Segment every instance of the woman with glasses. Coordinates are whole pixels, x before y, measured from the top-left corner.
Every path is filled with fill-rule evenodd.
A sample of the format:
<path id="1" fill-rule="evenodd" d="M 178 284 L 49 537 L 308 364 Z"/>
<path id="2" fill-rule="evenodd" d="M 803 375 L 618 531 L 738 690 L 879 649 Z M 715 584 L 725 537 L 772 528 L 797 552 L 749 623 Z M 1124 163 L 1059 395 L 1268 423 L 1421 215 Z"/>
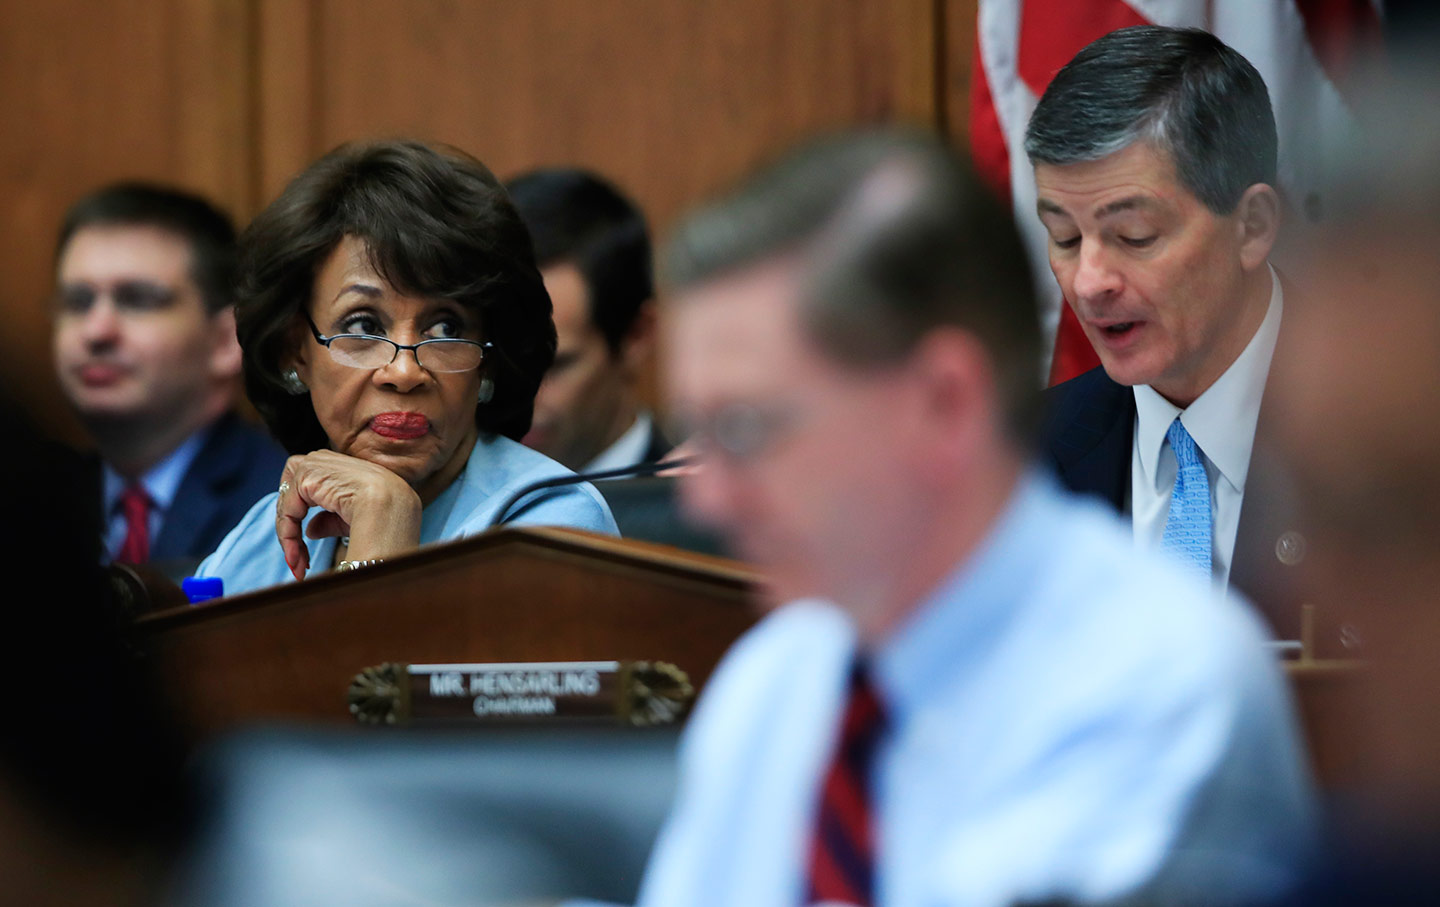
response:
<path id="1" fill-rule="evenodd" d="M 556 343 L 550 302 L 535 265 L 528 234 L 499 183 L 481 163 L 459 152 L 407 142 L 341 146 L 302 172 L 244 233 L 236 319 L 248 393 L 274 434 L 291 453 L 277 492 L 259 501 L 199 569 L 199 576 L 221 576 L 230 595 L 320 571 L 358 569 L 435 542 L 464 537 L 501 522 L 568 526 L 613 533 L 615 524 L 598 493 L 585 484 L 536 491 L 499 512 L 514 492 L 536 480 L 565 474 L 564 467 L 517 443 L 531 423 L 534 394 L 553 358 Z"/>

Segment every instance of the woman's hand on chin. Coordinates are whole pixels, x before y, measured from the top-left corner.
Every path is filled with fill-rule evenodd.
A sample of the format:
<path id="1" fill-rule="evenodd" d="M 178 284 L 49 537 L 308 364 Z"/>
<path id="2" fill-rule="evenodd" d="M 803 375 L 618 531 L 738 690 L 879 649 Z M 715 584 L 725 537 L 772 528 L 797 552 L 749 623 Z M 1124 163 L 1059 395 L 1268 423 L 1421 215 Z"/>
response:
<path id="1" fill-rule="evenodd" d="M 399 475 L 374 463 L 328 450 L 319 450 L 308 454 L 289 457 L 283 475 L 276 507 L 276 531 L 288 567 L 297 579 L 303 579 L 309 567 L 309 554 L 302 537 L 302 522 L 310 508 L 318 506 L 325 511 L 312 520 L 305 534 L 312 538 L 349 535 L 348 559 L 357 560 L 388 558 L 418 548 L 422 507 L 418 494 Z"/>

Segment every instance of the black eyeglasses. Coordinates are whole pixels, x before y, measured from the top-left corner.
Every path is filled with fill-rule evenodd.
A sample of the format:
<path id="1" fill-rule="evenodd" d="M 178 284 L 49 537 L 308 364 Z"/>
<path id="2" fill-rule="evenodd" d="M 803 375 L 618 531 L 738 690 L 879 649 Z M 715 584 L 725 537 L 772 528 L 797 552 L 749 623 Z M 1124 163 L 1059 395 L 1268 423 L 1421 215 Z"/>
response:
<path id="1" fill-rule="evenodd" d="M 486 351 L 494 348 L 494 343 L 448 338 L 427 339 L 411 345 L 401 344 L 387 338 L 366 334 L 340 334 L 328 337 L 322 334 L 309 315 L 303 313 L 316 341 L 327 348 L 333 360 L 343 366 L 366 369 L 377 369 L 387 366 L 404 350 L 413 351 L 419 366 L 431 372 L 452 373 L 469 371 L 478 368 L 484 360 Z"/>

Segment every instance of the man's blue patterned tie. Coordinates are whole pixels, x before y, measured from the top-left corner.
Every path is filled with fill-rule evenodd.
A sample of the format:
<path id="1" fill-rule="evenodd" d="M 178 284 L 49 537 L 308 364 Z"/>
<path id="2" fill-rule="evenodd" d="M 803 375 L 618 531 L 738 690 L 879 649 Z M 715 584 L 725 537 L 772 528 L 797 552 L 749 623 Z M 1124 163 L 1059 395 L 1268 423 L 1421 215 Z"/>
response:
<path id="1" fill-rule="evenodd" d="M 1178 467 L 1167 520 L 1162 537 L 1162 548 L 1173 552 L 1208 578 L 1212 569 L 1212 519 L 1208 481 L 1200 452 L 1178 416 L 1167 431 L 1167 439 L 1176 457 Z"/>

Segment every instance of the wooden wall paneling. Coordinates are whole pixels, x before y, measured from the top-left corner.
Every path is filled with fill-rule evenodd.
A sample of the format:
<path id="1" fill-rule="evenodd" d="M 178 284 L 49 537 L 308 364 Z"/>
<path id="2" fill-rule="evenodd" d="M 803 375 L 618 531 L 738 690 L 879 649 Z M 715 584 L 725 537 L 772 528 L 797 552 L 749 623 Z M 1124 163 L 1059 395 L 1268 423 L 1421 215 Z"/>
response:
<path id="1" fill-rule="evenodd" d="M 972 71 L 974 64 L 979 0 L 938 0 L 942 7 L 940 14 L 943 23 L 942 52 L 938 70 L 940 85 L 937 93 L 941 96 L 943 127 L 957 149 L 969 152 L 969 114 Z"/>
<path id="2" fill-rule="evenodd" d="M 313 0 L 255 0 L 256 38 L 253 61 L 256 78 L 256 105 L 250 138 L 255 154 L 257 176 L 250 207 L 252 215 L 262 209 L 302 167 L 309 163 L 322 150 L 316 127 L 319 116 L 316 99 L 318 54 L 317 37 L 318 10 Z"/>
<path id="3" fill-rule="evenodd" d="M 404 135 L 449 142 L 477 155 L 503 178 L 538 165 L 583 165 L 604 173 L 636 197 L 662 239 L 679 214 L 785 147 L 817 131 L 861 123 L 914 122 L 939 125 L 940 0 L 861 0 L 819 4 L 806 0 L 608 0 L 604 3 L 417 0 L 402 4 L 379 0 L 259 0 L 260 111 L 257 119 L 262 197 L 272 199 L 288 177 L 324 151 L 347 139 Z"/>
<path id="4" fill-rule="evenodd" d="M 254 193 L 249 132 L 249 0 L 120 0 L 104 3 L 63 0 L 41 4 L 7 0 L 0 2 L 0 109 L 6 110 L 6 140 L 0 144 L 0 306 L 6 321 L 0 335 L 0 381 L 53 432 L 74 442 L 82 439 L 54 379 L 49 347 L 53 241 L 63 210 L 81 194 L 107 181 L 137 177 L 176 183 L 206 193 L 231 210 L 242 210 Z"/>
<path id="5" fill-rule="evenodd" d="M 870 0 L 841 4 L 818 4 L 801 0 L 695 0 L 681 4 L 634 0 L 579 5 L 566 0 L 390 3 L 385 0 L 314 0 L 317 21 L 314 63 L 316 154 L 341 141 L 364 136 L 410 134 L 452 142 L 480 156 L 502 176 L 539 164 L 580 163 L 602 170 L 635 193 L 662 231 L 680 211 L 766 156 L 816 130 L 863 122 L 935 120 L 936 5 L 932 0 Z"/>
<path id="6" fill-rule="evenodd" d="M 202 192 L 227 209 L 243 226 L 255 197 L 256 161 L 253 144 L 254 90 L 253 54 L 254 0 L 173 0 L 172 40 L 178 42 L 173 63 L 176 92 L 175 154 L 177 166 L 173 178 Z"/>

